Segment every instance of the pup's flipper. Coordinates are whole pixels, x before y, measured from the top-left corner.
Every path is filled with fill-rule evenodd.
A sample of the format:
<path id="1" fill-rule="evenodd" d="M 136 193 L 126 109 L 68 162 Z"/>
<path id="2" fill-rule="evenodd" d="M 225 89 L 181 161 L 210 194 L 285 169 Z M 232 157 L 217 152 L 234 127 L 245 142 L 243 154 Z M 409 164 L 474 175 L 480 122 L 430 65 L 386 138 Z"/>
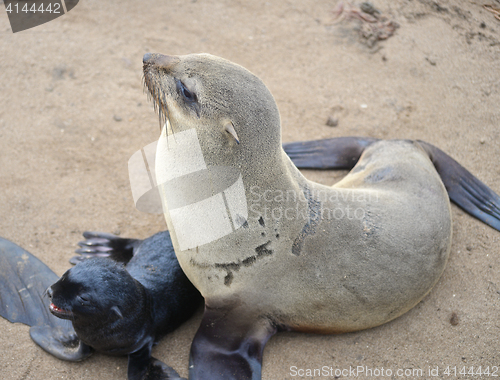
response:
<path id="1" fill-rule="evenodd" d="M 151 345 L 147 345 L 134 353 L 129 354 L 128 363 L 128 380 L 186 380 L 185 378 L 181 378 L 179 374 L 172 368 L 151 356 Z"/>
<path id="2" fill-rule="evenodd" d="M 40 326 L 63 327 L 67 325 L 50 313 L 49 308 L 49 298 L 43 296 L 47 288 L 60 278 L 41 261 L 19 246 L 5 239 L 0 238 L 0 315 L 12 322 L 17 322 L 32 326 Z"/>
<path id="3" fill-rule="evenodd" d="M 126 263 L 133 257 L 135 250 L 142 242 L 142 240 L 135 239 L 121 238 L 113 234 L 102 232 L 97 232 L 85 231 L 83 235 L 85 239 L 77 244 L 81 247 L 74 252 L 81 254 L 70 259 L 70 263 L 75 264 L 88 258 L 97 257 L 108 257 L 118 262 Z"/>
<path id="4" fill-rule="evenodd" d="M 283 148 L 296 166 L 303 169 L 341 169 L 350 170 L 355 166 L 365 148 L 378 140 L 374 138 L 354 137 L 340 137 L 336 138 L 300 142 L 284 143 Z"/>
<path id="5" fill-rule="evenodd" d="M 443 182 L 448 192 L 450 199 L 465 211 L 500 232 L 500 197 L 487 186 L 456 161 L 440 149 L 426 142 L 419 141 L 420 144 L 428 154 Z"/>
<path id="6" fill-rule="evenodd" d="M 33 341 L 34 341 L 46 351 L 59 359 L 71 361 L 79 361 L 83 360 L 92 354 L 93 349 L 82 342 L 71 327 L 71 331 L 59 327 L 37 326 L 32 326 L 30 329 L 30 335 Z M 71 325 L 71 322 L 65 321 L 67 324 Z"/>
<path id="7" fill-rule="evenodd" d="M 70 321 L 60 319 L 52 315 L 49 310 L 50 301 L 44 295 L 47 288 L 60 278 L 42 262 L 24 249 L 6 239 L 0 238 L 0 315 L 11 322 L 17 322 L 31 326 L 30 334 L 35 342 L 48 352 L 60 358 L 68 360 L 81 360 L 88 356 L 85 351 L 80 352 L 80 358 L 75 352 L 77 338 Z M 56 337 L 74 337 L 67 340 Z M 51 331 L 56 335 L 51 337 Z"/>

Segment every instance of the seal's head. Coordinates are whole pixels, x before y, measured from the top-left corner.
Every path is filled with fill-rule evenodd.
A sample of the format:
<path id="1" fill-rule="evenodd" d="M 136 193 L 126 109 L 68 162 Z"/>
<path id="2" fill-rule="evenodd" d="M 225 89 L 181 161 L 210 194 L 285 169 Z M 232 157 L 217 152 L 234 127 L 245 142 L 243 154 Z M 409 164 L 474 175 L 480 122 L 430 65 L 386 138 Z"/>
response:
<path id="1" fill-rule="evenodd" d="M 61 278 L 46 291 L 51 301 L 50 310 L 57 317 L 71 320 L 78 324 L 83 320 L 87 322 L 98 321 L 102 323 L 103 319 L 121 319 L 125 311 L 130 308 L 135 308 L 140 295 L 138 291 L 136 282 L 128 273 L 123 266 L 107 259 L 96 258 L 83 261 L 76 266 L 65 272 Z"/>
<path id="2" fill-rule="evenodd" d="M 140 347 L 143 341 L 149 337 L 148 333 L 151 323 L 149 302 L 143 286 L 130 275 L 122 265 L 106 258 L 92 258 L 84 261 L 67 271 L 57 282 L 47 289 L 47 293 L 51 301 L 50 308 L 51 313 L 60 318 L 71 320 L 76 333 L 81 341 L 97 350 L 116 355 L 129 354 L 131 347 Z"/>
<path id="3" fill-rule="evenodd" d="M 147 53 L 143 59 L 144 83 L 159 112 L 161 127 L 167 122 L 168 134 L 175 133 L 196 127 L 198 135 L 213 146 L 238 149 L 245 151 L 249 145 L 256 146 L 269 150 L 277 150 L 281 143 L 280 130 L 280 116 L 274 99 L 270 92 L 260 79 L 244 68 L 227 60 L 207 54 L 197 54 L 182 56 L 169 56 Z"/>

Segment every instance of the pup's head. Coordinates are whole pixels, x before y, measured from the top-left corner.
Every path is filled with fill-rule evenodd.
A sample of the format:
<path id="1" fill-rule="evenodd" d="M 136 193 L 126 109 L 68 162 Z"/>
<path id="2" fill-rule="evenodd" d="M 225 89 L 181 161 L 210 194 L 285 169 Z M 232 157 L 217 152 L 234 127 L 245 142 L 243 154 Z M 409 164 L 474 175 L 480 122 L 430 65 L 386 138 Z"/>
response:
<path id="1" fill-rule="evenodd" d="M 47 293 L 51 301 L 50 308 L 51 313 L 60 318 L 69 319 L 75 322 L 84 319 L 89 322 L 93 320 L 104 321 L 111 319 L 123 318 L 123 314 L 131 307 L 135 307 L 138 299 L 140 299 L 139 285 L 129 274 L 122 265 L 108 259 L 98 258 L 92 258 L 84 261 L 65 272 L 58 281 L 47 289 Z"/>

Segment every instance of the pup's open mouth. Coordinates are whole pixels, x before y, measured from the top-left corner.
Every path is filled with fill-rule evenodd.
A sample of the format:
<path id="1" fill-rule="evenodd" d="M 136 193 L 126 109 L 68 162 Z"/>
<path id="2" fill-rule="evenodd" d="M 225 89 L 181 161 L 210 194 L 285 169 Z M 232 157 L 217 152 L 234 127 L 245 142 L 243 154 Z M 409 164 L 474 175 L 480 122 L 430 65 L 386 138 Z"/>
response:
<path id="1" fill-rule="evenodd" d="M 58 307 L 53 303 L 51 303 L 49 307 L 50 312 L 57 317 L 63 319 L 72 319 L 73 315 L 73 314 L 71 311 L 62 309 Z"/>

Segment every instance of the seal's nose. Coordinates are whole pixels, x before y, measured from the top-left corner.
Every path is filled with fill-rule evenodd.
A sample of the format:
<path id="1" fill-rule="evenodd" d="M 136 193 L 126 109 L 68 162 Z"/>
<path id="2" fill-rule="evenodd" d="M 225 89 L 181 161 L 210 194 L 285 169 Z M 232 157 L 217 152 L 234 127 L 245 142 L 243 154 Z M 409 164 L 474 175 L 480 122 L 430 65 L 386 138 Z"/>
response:
<path id="1" fill-rule="evenodd" d="M 147 53 L 145 54 L 144 54 L 143 58 L 143 62 L 144 64 L 148 62 L 151 59 L 152 55 L 151 53 Z"/>
<path id="2" fill-rule="evenodd" d="M 167 70 L 173 66 L 181 60 L 176 56 L 171 56 L 159 54 L 146 53 L 143 57 L 143 65 L 154 65 L 155 67 Z"/>
<path id="3" fill-rule="evenodd" d="M 49 287 L 46 291 L 46 293 L 49 299 L 52 300 L 53 296 L 53 292 L 52 287 Z"/>

